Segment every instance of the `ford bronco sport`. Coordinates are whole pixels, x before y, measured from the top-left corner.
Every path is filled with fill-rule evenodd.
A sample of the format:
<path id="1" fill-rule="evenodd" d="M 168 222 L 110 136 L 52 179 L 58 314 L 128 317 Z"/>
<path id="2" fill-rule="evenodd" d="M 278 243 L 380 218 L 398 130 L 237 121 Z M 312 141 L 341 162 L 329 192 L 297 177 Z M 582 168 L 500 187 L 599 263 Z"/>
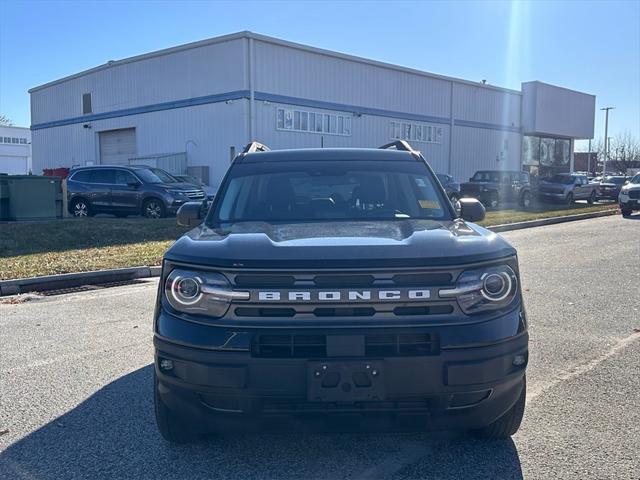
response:
<path id="1" fill-rule="evenodd" d="M 169 442 L 189 442 L 210 431 L 266 425 L 275 418 L 320 419 L 350 418 L 363 428 L 378 423 L 397 425 L 404 421 L 424 429 L 465 429 L 490 438 L 508 437 L 518 430 L 525 409 L 525 370 L 528 359 L 527 321 L 521 295 L 516 250 L 498 235 L 472 223 L 484 218 L 484 208 L 476 199 L 461 199 L 454 208 L 424 157 L 403 141 L 375 149 L 311 149 L 272 151 L 254 142 L 235 158 L 204 221 L 200 203 L 186 203 L 177 214 L 180 224 L 195 226 L 165 253 L 155 315 L 155 413 L 160 432 Z"/>

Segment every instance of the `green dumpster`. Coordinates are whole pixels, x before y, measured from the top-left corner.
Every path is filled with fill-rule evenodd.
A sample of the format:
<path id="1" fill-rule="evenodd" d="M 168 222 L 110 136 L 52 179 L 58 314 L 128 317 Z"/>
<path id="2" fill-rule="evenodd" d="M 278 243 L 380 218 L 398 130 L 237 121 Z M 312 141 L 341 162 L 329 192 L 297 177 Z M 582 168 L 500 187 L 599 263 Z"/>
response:
<path id="1" fill-rule="evenodd" d="M 8 180 L 8 175 L 0 175 L 0 221 L 4 221 L 9 220 L 9 194 L 7 178 Z"/>
<path id="2" fill-rule="evenodd" d="M 61 179 L 56 177 L 50 177 L 27 175 L 7 176 L 9 220 L 16 220 L 54 219 L 62 217 L 61 184 Z"/>

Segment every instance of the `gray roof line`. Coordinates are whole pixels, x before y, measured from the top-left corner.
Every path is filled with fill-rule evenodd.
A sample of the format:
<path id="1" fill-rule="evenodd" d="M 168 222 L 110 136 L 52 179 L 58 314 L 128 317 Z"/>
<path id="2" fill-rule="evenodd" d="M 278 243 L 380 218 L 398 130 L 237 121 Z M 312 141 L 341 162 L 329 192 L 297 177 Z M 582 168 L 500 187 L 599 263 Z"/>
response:
<path id="1" fill-rule="evenodd" d="M 509 93 L 523 95 L 520 91 L 483 83 L 437 74 L 384 62 L 305 45 L 247 31 L 243 31 L 185 44 L 127 58 L 106 63 L 29 89 L 30 93 L 93 73 L 113 67 L 196 48 L 243 38 L 251 38 L 264 42 L 342 59 L 431 78 Z"/>

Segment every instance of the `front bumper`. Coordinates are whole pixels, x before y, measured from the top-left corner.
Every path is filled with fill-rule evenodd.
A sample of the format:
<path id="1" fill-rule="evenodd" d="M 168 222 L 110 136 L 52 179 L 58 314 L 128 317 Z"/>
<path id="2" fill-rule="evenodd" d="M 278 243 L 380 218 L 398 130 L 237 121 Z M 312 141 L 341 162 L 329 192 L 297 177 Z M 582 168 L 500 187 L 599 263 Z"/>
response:
<path id="1" fill-rule="evenodd" d="M 563 200 L 566 198 L 566 194 L 563 192 L 539 192 L 538 195 L 539 198 L 545 200 L 543 199 L 554 200 Z"/>
<path id="2" fill-rule="evenodd" d="M 615 190 L 598 190 L 597 193 L 597 197 L 600 199 L 609 199 L 613 200 L 618 199 L 619 195 L 619 191 Z"/>
<path id="3" fill-rule="evenodd" d="M 346 415 L 362 421 L 371 416 L 397 425 L 404 419 L 434 429 L 471 429 L 484 427 L 503 415 L 519 399 L 528 356 L 528 335 L 518 312 L 512 312 L 511 317 L 520 317 L 520 325 L 501 330 L 495 328 L 502 318 L 484 323 L 492 325 L 476 326 L 476 334 L 483 329 L 487 335 L 473 337 L 474 326 L 453 326 L 441 330 L 432 328 L 412 328 L 411 331 L 440 332 L 438 350 L 423 356 L 378 356 L 356 355 L 315 358 L 258 358 L 252 348 L 247 350 L 242 335 L 251 343 L 256 333 L 238 331 L 235 336 L 222 328 L 196 326 L 210 330 L 213 348 L 171 342 L 157 333 L 154 339 L 155 351 L 155 369 L 160 397 L 167 406 L 186 420 L 207 430 L 254 428 L 277 418 L 285 417 L 308 420 Z M 377 366 L 382 372 L 384 397 L 363 401 L 314 401 L 310 399 L 310 366 L 324 364 L 331 367 L 345 363 Z M 161 312 L 159 320 L 167 333 L 167 323 L 181 320 Z M 163 360 L 172 361 L 171 371 L 160 367 Z M 364 329 L 350 330 L 347 334 L 362 334 Z M 327 330 L 326 335 L 346 333 Z M 471 343 L 472 338 L 485 341 Z M 283 333 L 295 334 L 290 328 Z"/>

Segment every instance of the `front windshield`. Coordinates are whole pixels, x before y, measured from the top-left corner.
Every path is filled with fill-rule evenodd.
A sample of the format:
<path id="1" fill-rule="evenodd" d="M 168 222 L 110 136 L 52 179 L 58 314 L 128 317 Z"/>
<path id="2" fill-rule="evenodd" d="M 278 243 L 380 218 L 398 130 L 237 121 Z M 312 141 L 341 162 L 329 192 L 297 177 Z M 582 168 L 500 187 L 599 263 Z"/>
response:
<path id="1" fill-rule="evenodd" d="M 140 169 L 136 170 L 136 174 L 146 183 L 174 183 L 179 181 L 173 177 L 169 174 L 163 170 L 155 168 L 149 168 L 147 169 Z"/>
<path id="2" fill-rule="evenodd" d="M 630 180 L 630 183 L 635 184 L 640 184 L 640 173 L 639 173 Z"/>
<path id="3" fill-rule="evenodd" d="M 625 177 L 606 177 L 603 182 L 604 183 L 609 183 L 619 185 L 621 185 L 625 183 L 626 179 Z"/>
<path id="4" fill-rule="evenodd" d="M 451 212 L 446 200 L 435 185 L 435 180 L 423 163 L 410 161 L 383 162 L 379 161 L 316 161 L 311 162 L 279 162 L 239 164 L 234 165 L 222 189 L 221 200 L 212 216 L 213 223 L 230 223 L 250 221 L 276 222 L 281 221 L 290 222 L 375 219 L 384 220 L 416 218 L 421 219 L 452 219 Z"/>
<path id="5" fill-rule="evenodd" d="M 570 175 L 555 175 L 551 177 L 545 180 L 545 181 L 550 183 L 565 184 L 570 184 L 574 183 L 574 179 L 575 178 Z"/>
<path id="6" fill-rule="evenodd" d="M 494 171 L 477 171 L 472 178 L 472 181 L 477 182 L 491 182 L 500 183 L 500 172 Z"/>

